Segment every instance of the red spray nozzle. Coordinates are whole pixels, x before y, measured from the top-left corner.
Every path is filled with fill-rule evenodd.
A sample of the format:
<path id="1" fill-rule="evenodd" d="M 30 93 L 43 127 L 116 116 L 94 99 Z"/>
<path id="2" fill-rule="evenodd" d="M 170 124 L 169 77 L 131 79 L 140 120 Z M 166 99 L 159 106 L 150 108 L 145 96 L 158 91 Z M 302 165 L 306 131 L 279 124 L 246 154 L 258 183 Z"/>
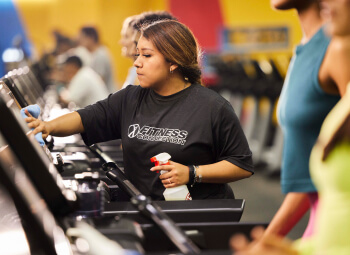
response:
<path id="1" fill-rule="evenodd" d="M 170 164 L 169 161 L 171 158 L 171 156 L 167 153 L 161 153 L 155 156 L 150 159 L 153 164 L 154 162 L 155 166 L 164 165 L 168 165 Z M 159 173 L 159 171 L 156 172 Z"/>
<path id="2" fill-rule="evenodd" d="M 156 164 L 154 165 L 157 166 L 159 165 L 159 162 L 156 157 L 157 156 L 153 157 L 150 159 L 152 163 Z"/>

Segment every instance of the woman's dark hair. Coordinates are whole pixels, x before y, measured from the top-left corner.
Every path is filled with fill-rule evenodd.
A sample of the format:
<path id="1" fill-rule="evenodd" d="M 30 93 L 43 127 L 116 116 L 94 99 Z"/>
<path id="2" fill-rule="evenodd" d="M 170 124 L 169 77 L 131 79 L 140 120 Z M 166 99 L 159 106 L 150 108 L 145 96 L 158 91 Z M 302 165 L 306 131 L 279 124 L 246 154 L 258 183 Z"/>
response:
<path id="1" fill-rule="evenodd" d="M 165 58 L 169 62 L 178 65 L 178 69 L 186 80 L 187 80 L 191 83 L 197 83 L 201 84 L 201 70 L 199 66 L 200 52 L 198 44 L 190 29 L 180 22 L 171 20 L 163 20 L 161 21 L 157 21 L 142 28 L 141 31 L 141 35 L 148 40 L 150 40 Z"/>
<path id="2" fill-rule="evenodd" d="M 336 132 L 335 132 L 333 136 L 327 145 L 325 146 L 323 155 L 322 160 L 325 161 L 331 152 L 339 143 L 347 141 L 348 142 L 350 142 L 350 114 L 347 115 L 347 116 Z"/>
<path id="3" fill-rule="evenodd" d="M 153 23 L 153 22 L 163 20 L 176 20 L 177 22 L 177 18 L 173 16 L 173 15 L 166 11 L 151 11 L 147 12 L 144 12 L 138 15 L 138 17 L 133 20 L 132 23 L 133 28 L 137 31 L 140 32 L 142 28 L 142 26 Z"/>

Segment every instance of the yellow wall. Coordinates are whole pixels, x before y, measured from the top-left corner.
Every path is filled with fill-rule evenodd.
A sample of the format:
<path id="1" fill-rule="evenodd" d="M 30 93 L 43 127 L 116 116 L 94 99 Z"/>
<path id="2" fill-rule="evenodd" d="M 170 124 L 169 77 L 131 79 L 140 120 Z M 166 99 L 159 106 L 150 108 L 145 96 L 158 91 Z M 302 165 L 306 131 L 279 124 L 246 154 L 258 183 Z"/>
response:
<path id="1" fill-rule="evenodd" d="M 291 33 L 291 39 L 290 46 L 295 45 L 301 40 L 302 34 L 298 19 L 297 14 L 294 10 L 288 11 L 278 11 L 271 8 L 269 0 L 220 0 L 221 4 L 224 8 L 222 8 L 223 14 L 224 24 L 231 26 L 275 26 L 280 25 L 289 26 Z"/>
<path id="2" fill-rule="evenodd" d="M 80 27 L 87 24 L 96 24 L 99 30 L 102 43 L 106 44 L 111 52 L 115 68 L 115 76 L 119 86 L 121 86 L 123 81 L 126 77 L 128 68 L 132 65 L 131 61 L 121 56 L 121 47 L 118 43 L 120 39 L 120 33 L 123 21 L 126 17 L 140 13 L 144 11 L 157 10 L 164 10 L 168 8 L 167 1 L 161 0 L 66 0 L 15 0 L 17 6 L 22 18 L 30 39 L 35 47 L 38 57 L 44 52 L 52 50 L 54 46 L 54 38 L 51 32 L 56 29 L 71 37 L 77 36 Z"/>
<path id="3" fill-rule="evenodd" d="M 127 70 L 132 65 L 132 61 L 121 56 L 121 47 L 118 43 L 120 39 L 120 32 L 123 21 L 126 17 L 140 13 L 144 11 L 157 10 L 169 10 L 169 0 L 14 0 L 23 19 L 29 38 L 32 42 L 36 50 L 37 55 L 40 56 L 43 52 L 52 50 L 54 46 L 54 39 L 51 32 L 55 29 L 59 29 L 63 33 L 72 37 L 76 36 L 81 26 L 88 24 L 96 24 L 99 29 L 102 42 L 108 46 L 112 55 L 115 68 L 116 79 L 120 87 L 127 74 Z M 291 35 L 291 40 L 290 45 L 295 45 L 301 40 L 301 32 L 295 11 L 276 11 L 271 8 L 268 0 L 219 0 L 222 8 L 224 23 L 227 26 L 254 26 L 285 25 L 290 27 Z"/>
<path id="4" fill-rule="evenodd" d="M 255 26 L 259 27 L 270 26 L 285 26 L 289 28 L 290 33 L 289 44 L 289 48 L 284 50 L 276 50 L 260 52 L 252 52 L 249 57 L 259 60 L 272 58 L 283 76 L 286 74 L 293 48 L 299 43 L 302 37 L 302 33 L 296 10 L 281 11 L 273 9 L 270 4 L 270 0 L 219 0 L 222 7 L 223 17 L 223 21 L 226 26 L 238 27 L 241 26 Z"/>

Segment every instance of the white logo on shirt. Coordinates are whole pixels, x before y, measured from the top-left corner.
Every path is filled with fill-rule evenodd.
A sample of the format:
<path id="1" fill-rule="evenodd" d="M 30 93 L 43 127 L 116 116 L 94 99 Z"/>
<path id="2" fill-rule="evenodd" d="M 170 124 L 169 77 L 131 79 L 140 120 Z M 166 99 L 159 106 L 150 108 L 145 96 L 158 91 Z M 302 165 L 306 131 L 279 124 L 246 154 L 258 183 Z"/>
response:
<path id="1" fill-rule="evenodd" d="M 188 134 L 188 132 L 184 130 L 165 128 L 159 128 L 147 126 L 142 126 L 144 127 L 140 128 L 139 124 L 133 124 L 129 126 L 128 131 L 128 137 L 131 138 L 136 138 L 141 140 L 154 141 L 158 141 L 171 143 L 184 145 L 186 143 L 186 139 Z"/>
<path id="2" fill-rule="evenodd" d="M 134 138 L 138 133 L 140 129 L 140 128 L 139 124 L 133 124 L 135 125 L 130 125 L 128 131 L 128 137 L 130 138 Z"/>

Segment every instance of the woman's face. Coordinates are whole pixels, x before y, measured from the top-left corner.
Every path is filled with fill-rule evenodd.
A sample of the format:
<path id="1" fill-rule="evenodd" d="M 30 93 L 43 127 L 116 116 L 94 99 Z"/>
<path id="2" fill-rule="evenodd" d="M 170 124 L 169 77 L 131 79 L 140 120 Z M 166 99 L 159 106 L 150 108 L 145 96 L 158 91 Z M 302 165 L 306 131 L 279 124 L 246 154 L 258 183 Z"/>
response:
<path id="1" fill-rule="evenodd" d="M 157 49 L 152 42 L 143 37 L 138 40 L 136 59 L 134 65 L 137 69 L 138 78 L 141 87 L 146 88 L 152 88 L 156 90 L 164 86 L 170 74 L 170 67 L 171 65 Z"/>
<path id="2" fill-rule="evenodd" d="M 329 26 L 329 31 L 332 35 L 343 36 L 350 35 L 350 0 L 323 0 L 322 3 L 322 13 L 324 17 L 330 21 Z"/>

